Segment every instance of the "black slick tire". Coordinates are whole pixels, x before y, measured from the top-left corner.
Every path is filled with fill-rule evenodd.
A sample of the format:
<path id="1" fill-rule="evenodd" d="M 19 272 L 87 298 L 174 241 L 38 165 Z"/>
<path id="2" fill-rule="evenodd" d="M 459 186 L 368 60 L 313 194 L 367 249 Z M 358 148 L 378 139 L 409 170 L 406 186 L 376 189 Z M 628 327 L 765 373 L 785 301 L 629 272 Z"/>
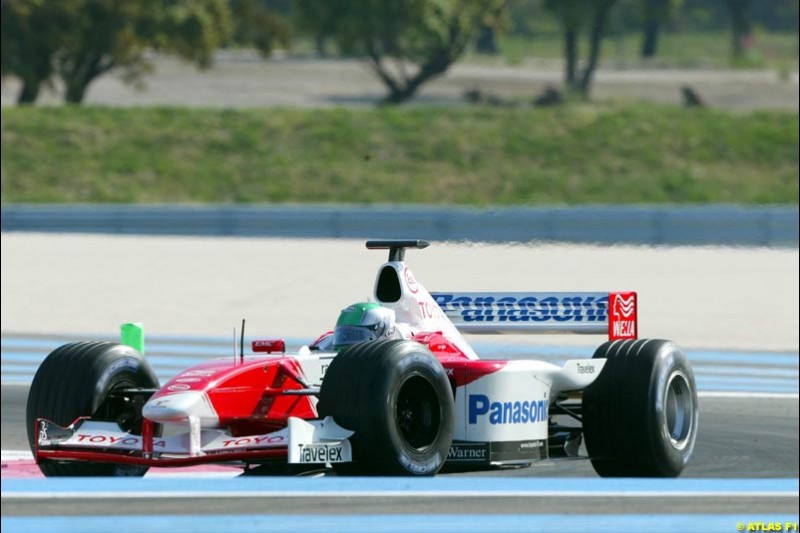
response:
<path id="1" fill-rule="evenodd" d="M 699 421 L 697 392 L 693 373 L 681 348 L 671 341 L 642 339 L 606 342 L 595 351 L 594 358 L 606 358 L 606 363 L 597 380 L 585 389 L 583 395 L 583 429 L 588 453 L 595 471 L 602 477 L 677 477 L 683 471 L 693 453 Z"/>
<path id="2" fill-rule="evenodd" d="M 116 421 L 127 431 L 137 434 L 141 433 L 141 402 L 125 403 L 109 397 L 110 392 L 124 388 L 158 388 L 158 381 L 151 367 L 139 352 L 127 346 L 105 342 L 79 342 L 61 346 L 49 354 L 35 374 L 29 393 L 26 412 L 27 435 L 30 446 L 33 452 L 37 418 L 43 418 L 62 426 L 67 426 L 81 416 Z M 77 461 L 71 462 L 40 461 L 39 467 L 45 476 L 144 476 L 148 467 Z"/>
<path id="3" fill-rule="evenodd" d="M 341 473 L 424 476 L 435 475 L 445 462 L 452 440 L 454 421 L 453 392 L 441 363 L 422 344 L 405 340 L 390 340 L 356 344 L 344 350 L 334 358 L 325 375 L 321 390 L 318 411 L 321 417 L 332 416 L 339 425 L 355 432 L 351 439 L 354 463 L 344 463 L 336 470 Z"/>

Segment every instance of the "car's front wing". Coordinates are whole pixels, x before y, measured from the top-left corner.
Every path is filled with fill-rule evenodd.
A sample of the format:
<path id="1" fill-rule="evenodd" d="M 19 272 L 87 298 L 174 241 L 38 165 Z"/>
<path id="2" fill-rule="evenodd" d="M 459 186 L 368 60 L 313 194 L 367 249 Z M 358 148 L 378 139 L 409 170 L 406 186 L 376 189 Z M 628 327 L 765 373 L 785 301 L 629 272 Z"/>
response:
<path id="1" fill-rule="evenodd" d="M 174 467 L 223 462 L 249 462 L 286 457 L 289 463 L 320 464 L 352 461 L 352 452 L 349 439 L 353 432 L 340 427 L 329 417 L 323 420 L 304 420 L 290 416 L 286 427 L 277 431 L 259 435 L 233 436 L 225 430 L 201 428 L 197 420 L 189 420 L 189 432 L 164 437 L 154 436 L 152 422 L 144 420 L 141 436 L 124 431 L 117 423 L 80 418 L 66 428 L 44 419 L 37 419 L 35 457 L 37 462 L 44 460 L 67 461 L 72 460 L 152 466 Z"/>

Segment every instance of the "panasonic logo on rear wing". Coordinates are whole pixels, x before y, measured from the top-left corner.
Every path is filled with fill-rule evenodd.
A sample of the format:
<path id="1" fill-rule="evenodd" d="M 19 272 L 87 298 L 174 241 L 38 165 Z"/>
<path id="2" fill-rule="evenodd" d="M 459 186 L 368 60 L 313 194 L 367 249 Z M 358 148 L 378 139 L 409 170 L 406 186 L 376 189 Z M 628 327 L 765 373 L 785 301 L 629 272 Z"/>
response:
<path id="1" fill-rule="evenodd" d="M 637 338 L 637 296 L 635 292 L 588 292 L 518 293 L 506 292 L 496 293 L 482 292 L 454 293 L 438 292 L 430 295 L 460 332 L 492 334 L 542 333 L 593 334 L 608 334 L 610 340 Z"/>

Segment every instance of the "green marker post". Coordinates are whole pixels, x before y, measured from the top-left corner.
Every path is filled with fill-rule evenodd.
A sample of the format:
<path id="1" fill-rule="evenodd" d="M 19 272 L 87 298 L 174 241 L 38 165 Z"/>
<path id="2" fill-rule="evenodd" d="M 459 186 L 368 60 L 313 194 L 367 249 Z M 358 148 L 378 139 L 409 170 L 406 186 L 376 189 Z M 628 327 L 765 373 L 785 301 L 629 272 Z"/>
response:
<path id="1" fill-rule="evenodd" d="M 135 349 L 144 356 L 145 355 L 144 334 L 143 324 L 139 323 L 126 323 L 121 325 L 121 344 L 129 346 Z"/>

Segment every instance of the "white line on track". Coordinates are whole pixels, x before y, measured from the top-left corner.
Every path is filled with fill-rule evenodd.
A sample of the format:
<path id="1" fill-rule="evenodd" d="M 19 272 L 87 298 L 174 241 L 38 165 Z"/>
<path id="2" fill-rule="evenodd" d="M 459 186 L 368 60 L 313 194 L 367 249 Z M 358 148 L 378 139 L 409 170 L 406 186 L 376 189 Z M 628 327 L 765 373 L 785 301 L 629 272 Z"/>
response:
<path id="1" fill-rule="evenodd" d="M 781 393 L 761 392 L 717 391 L 702 391 L 697 393 L 699 397 L 718 398 L 743 398 L 766 399 L 796 399 L 800 398 L 800 393 Z"/>
<path id="2" fill-rule="evenodd" d="M 152 469 L 144 476 L 148 478 L 165 478 L 169 479 L 186 478 L 233 478 L 238 476 L 242 473 L 240 469 L 231 468 L 230 471 L 202 471 L 194 470 L 190 471 L 166 470 L 156 470 Z M 33 456 L 31 452 L 26 450 L 2 450 L 0 457 L 0 462 L 11 467 L 21 462 L 25 462 L 29 463 L 33 461 Z M 14 478 L 13 472 L 8 472 L 8 479 Z"/>
<path id="3" fill-rule="evenodd" d="M 2 450 L 0 457 L 0 461 L 4 462 L 11 461 L 29 460 L 33 460 L 33 456 L 31 452 L 27 450 Z"/>
<path id="4" fill-rule="evenodd" d="M 195 479 L 200 478 L 210 478 L 231 479 L 240 476 L 242 471 L 237 469 L 230 472 L 160 472 L 154 472 L 150 471 L 144 476 L 147 478 L 164 478 L 168 479 L 187 478 Z"/>

